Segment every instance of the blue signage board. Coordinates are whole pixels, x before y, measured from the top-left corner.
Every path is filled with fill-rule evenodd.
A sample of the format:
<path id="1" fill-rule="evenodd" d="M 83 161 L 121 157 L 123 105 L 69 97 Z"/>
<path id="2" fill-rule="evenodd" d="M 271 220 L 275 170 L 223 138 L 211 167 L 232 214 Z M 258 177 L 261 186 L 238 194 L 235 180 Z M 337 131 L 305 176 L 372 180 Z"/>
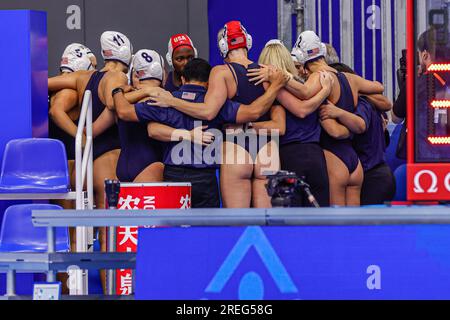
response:
<path id="1" fill-rule="evenodd" d="M 4 89 L 6 93 L 0 95 L 0 146 L 0 163 L 1 163 L 6 144 L 12 139 L 29 138 L 42 138 L 48 136 L 48 89 L 47 85 L 48 79 L 47 26 L 47 13 L 42 11 L 22 10 L 0 10 L 0 32 L 1 36 L 0 53 L 0 87 Z M 17 294 L 32 294 L 33 274 L 18 274 L 17 279 Z M 27 201 L 0 201 L 0 225 L 1 225 L 4 212 L 9 205 L 27 203 Z M 0 296 L 6 293 L 6 274 L 0 274 Z"/>
<path id="2" fill-rule="evenodd" d="M 265 300 L 356 299 L 361 300 L 396 299 L 450 299 L 450 226 L 424 225 L 420 226 L 353 226 L 299 227 L 209 227 L 140 229 L 139 234 L 136 277 L 136 299 L 175 300 Z"/>

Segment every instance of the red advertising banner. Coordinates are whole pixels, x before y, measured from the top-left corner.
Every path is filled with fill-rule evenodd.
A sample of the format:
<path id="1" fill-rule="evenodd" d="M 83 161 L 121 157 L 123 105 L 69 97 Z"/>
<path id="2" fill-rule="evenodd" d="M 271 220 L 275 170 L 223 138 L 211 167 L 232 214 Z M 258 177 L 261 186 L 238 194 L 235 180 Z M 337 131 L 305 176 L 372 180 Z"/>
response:
<path id="1" fill-rule="evenodd" d="M 191 207 L 191 185 L 188 183 L 121 183 L 119 196 L 118 209 L 129 210 L 135 210 L 174 209 L 187 209 Z M 116 252 L 137 252 L 138 227 L 116 227 Z M 132 274 L 132 270 L 121 269 L 116 271 L 116 295 L 128 295 L 132 293 L 132 287 L 133 281 Z"/>
<path id="2" fill-rule="evenodd" d="M 408 164 L 407 179 L 408 200 L 413 201 L 446 201 L 450 200 L 450 164 Z"/>

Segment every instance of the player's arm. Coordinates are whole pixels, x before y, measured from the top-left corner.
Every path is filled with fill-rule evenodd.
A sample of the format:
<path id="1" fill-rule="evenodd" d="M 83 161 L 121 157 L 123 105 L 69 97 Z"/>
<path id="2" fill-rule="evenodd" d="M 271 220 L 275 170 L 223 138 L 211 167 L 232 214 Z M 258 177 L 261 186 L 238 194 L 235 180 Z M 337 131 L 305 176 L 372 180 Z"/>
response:
<path id="1" fill-rule="evenodd" d="M 319 74 L 316 73 L 311 75 L 307 82 L 303 84 L 295 80 L 293 76 L 289 76 L 289 80 L 285 86 L 287 90 L 300 99 L 307 100 L 311 98 L 317 94 L 321 90 L 320 84 L 318 80 Z M 247 75 L 250 79 L 248 80 L 257 84 L 264 82 L 270 81 L 269 76 L 270 72 L 277 69 L 272 66 L 260 65 L 260 69 L 250 69 Z"/>
<path id="2" fill-rule="evenodd" d="M 147 129 L 149 137 L 159 141 L 166 142 L 179 141 L 184 140 L 180 138 L 186 138 L 187 135 L 189 135 L 188 131 L 184 130 L 183 134 L 179 134 L 175 135 L 175 132 L 180 129 L 178 129 L 171 127 L 167 125 L 156 122 L 149 122 L 147 126 Z"/>
<path id="3" fill-rule="evenodd" d="M 52 77 L 48 79 L 48 91 L 50 92 L 54 92 L 59 91 L 64 89 L 68 89 L 77 90 L 77 81 L 79 73 L 75 72 L 67 74 Z"/>
<path id="4" fill-rule="evenodd" d="M 321 73 L 313 73 L 308 79 L 306 83 L 304 84 L 301 83 L 292 78 L 285 86 L 287 90 L 300 99 L 304 100 L 308 100 L 315 96 L 322 88 L 320 82 Z"/>
<path id="5" fill-rule="evenodd" d="M 332 137 L 339 140 L 346 139 L 350 137 L 350 131 L 344 126 L 339 123 L 334 119 L 326 119 L 328 120 L 321 121 L 322 128 Z"/>
<path id="6" fill-rule="evenodd" d="M 324 73 L 320 78 L 322 88 L 315 96 L 310 99 L 306 100 L 301 100 L 286 90 L 281 90 L 278 95 L 277 100 L 289 111 L 296 116 L 303 119 L 308 116 L 312 113 L 316 111 L 321 104 L 326 100 L 330 93 L 332 88 L 332 78 L 328 73 Z"/>
<path id="7" fill-rule="evenodd" d="M 284 109 L 281 105 L 276 105 L 271 108 L 270 112 L 271 120 L 263 122 L 259 122 L 253 123 L 253 128 L 260 134 L 266 134 L 270 135 L 271 132 L 275 131 L 281 136 L 285 135 L 286 129 L 286 114 Z"/>
<path id="8" fill-rule="evenodd" d="M 245 123 L 255 121 L 261 117 L 268 112 L 271 108 L 280 90 L 285 84 L 288 79 L 283 74 L 281 71 L 277 71 L 271 75 L 272 80 L 268 87 L 263 95 L 259 97 L 253 102 L 249 105 L 240 104 L 236 118 L 236 123 Z"/>
<path id="9" fill-rule="evenodd" d="M 383 94 L 384 90 L 384 87 L 380 82 L 367 80 L 357 75 L 348 73 L 345 73 L 345 75 L 349 81 L 352 87 L 352 88 L 356 88 L 359 94 L 371 95 L 372 94 Z"/>
<path id="10" fill-rule="evenodd" d="M 320 107 L 320 119 L 323 121 L 330 119 L 334 119 L 347 128 L 347 129 L 356 134 L 361 134 L 365 132 L 367 128 L 366 127 L 366 122 L 362 118 L 355 114 L 344 110 L 328 102 L 328 103 Z"/>
<path id="11" fill-rule="evenodd" d="M 393 106 L 392 102 L 386 97 L 384 95 L 380 94 L 371 94 L 373 95 L 369 95 L 365 96 L 368 101 L 376 107 L 379 111 L 383 112 L 387 112 L 391 110 Z"/>
<path id="12" fill-rule="evenodd" d="M 174 128 L 167 125 L 156 122 L 150 122 L 147 126 L 149 137 L 159 141 L 166 142 L 170 142 L 187 140 L 193 142 L 200 140 L 197 138 L 201 137 L 202 142 L 200 143 L 203 145 L 207 145 L 213 142 L 213 134 L 208 132 L 204 132 L 203 130 L 207 129 L 207 126 L 200 126 L 193 129 L 194 130 L 178 129 Z"/>
<path id="13" fill-rule="evenodd" d="M 149 95 L 153 101 L 154 100 L 156 105 L 165 106 L 170 106 L 194 118 L 202 120 L 207 120 L 209 121 L 215 118 L 224 104 L 227 98 L 227 88 L 223 71 L 218 67 L 214 67 L 211 72 L 209 79 L 209 84 L 207 94 L 206 94 L 204 103 L 194 103 L 173 97 L 170 93 L 164 92 Z"/>
<path id="14" fill-rule="evenodd" d="M 139 120 L 136 111 L 135 106 L 129 103 L 125 96 L 122 92 L 120 92 L 115 94 L 112 98 L 113 98 L 113 104 L 115 108 L 116 113 L 119 119 L 126 121 L 135 122 L 139 122 Z"/>
<path id="15" fill-rule="evenodd" d="M 114 111 L 107 109 L 109 108 L 104 108 L 103 112 L 100 115 L 93 124 L 92 127 L 92 133 L 94 138 L 100 135 L 101 134 L 116 123 L 116 116 L 114 112 Z"/>
<path id="16" fill-rule="evenodd" d="M 77 127 L 68 115 L 68 112 L 74 108 L 78 106 L 78 96 L 76 91 L 68 89 L 63 89 L 55 94 L 51 101 L 49 112 L 50 116 L 57 126 L 66 132 L 66 133 L 75 138 L 77 131 Z"/>
<path id="17" fill-rule="evenodd" d="M 127 86 L 128 79 L 126 75 L 122 72 L 114 72 L 110 71 L 109 73 L 108 71 L 107 77 L 105 80 L 105 84 L 103 90 L 103 96 L 105 100 L 106 106 L 109 110 L 114 110 L 114 100 L 112 94 L 112 92 L 115 88 L 122 87 L 125 89 L 129 86 Z M 124 99 L 125 99 L 125 95 L 122 95 Z"/>
<path id="18" fill-rule="evenodd" d="M 148 95 L 145 90 L 141 89 L 137 90 L 129 90 L 131 91 L 125 90 L 125 97 L 127 100 L 128 101 L 133 104 L 138 102 L 147 97 L 148 97 Z"/>

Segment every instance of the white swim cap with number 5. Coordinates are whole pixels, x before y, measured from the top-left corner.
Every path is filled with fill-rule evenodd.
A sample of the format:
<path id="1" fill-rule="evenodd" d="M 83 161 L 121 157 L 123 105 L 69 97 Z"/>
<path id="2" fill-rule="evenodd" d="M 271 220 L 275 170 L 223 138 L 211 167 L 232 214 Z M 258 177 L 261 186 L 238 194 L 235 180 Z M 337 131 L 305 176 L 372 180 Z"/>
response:
<path id="1" fill-rule="evenodd" d="M 123 63 L 128 66 L 130 65 L 133 51 L 131 42 L 125 35 L 119 32 L 111 31 L 107 31 L 102 34 L 100 39 L 101 43 L 102 55 L 105 61 L 118 61 Z"/>
<path id="2" fill-rule="evenodd" d="M 63 54 L 61 58 L 60 69 L 61 72 L 74 72 L 84 70 L 92 70 L 94 69 L 87 53 L 86 47 L 82 45 L 77 43 L 73 43 L 66 47 Z"/>

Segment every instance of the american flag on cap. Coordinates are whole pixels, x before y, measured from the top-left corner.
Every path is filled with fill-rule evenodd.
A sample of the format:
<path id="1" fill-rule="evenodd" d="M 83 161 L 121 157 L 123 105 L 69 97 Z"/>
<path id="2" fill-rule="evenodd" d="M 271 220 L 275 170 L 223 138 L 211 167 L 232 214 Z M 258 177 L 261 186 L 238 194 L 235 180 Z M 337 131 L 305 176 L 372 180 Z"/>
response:
<path id="1" fill-rule="evenodd" d="M 145 76 L 146 72 L 145 74 L 145 70 L 139 70 L 136 72 L 138 77 L 140 78 L 144 76 Z"/>
<path id="2" fill-rule="evenodd" d="M 63 57 L 61 60 L 61 64 L 68 64 L 68 58 L 67 57 Z"/>
<path id="3" fill-rule="evenodd" d="M 240 37 L 234 38 L 230 40 L 232 46 L 233 45 L 237 45 L 245 42 L 244 36 L 243 38 L 242 36 Z"/>
<path id="4" fill-rule="evenodd" d="M 307 53 L 309 56 L 315 55 L 320 53 L 320 48 L 316 48 L 314 49 L 308 50 Z"/>
<path id="5" fill-rule="evenodd" d="M 112 57 L 113 55 L 112 50 L 108 49 L 109 50 L 103 50 L 103 55 L 106 57 Z"/>

